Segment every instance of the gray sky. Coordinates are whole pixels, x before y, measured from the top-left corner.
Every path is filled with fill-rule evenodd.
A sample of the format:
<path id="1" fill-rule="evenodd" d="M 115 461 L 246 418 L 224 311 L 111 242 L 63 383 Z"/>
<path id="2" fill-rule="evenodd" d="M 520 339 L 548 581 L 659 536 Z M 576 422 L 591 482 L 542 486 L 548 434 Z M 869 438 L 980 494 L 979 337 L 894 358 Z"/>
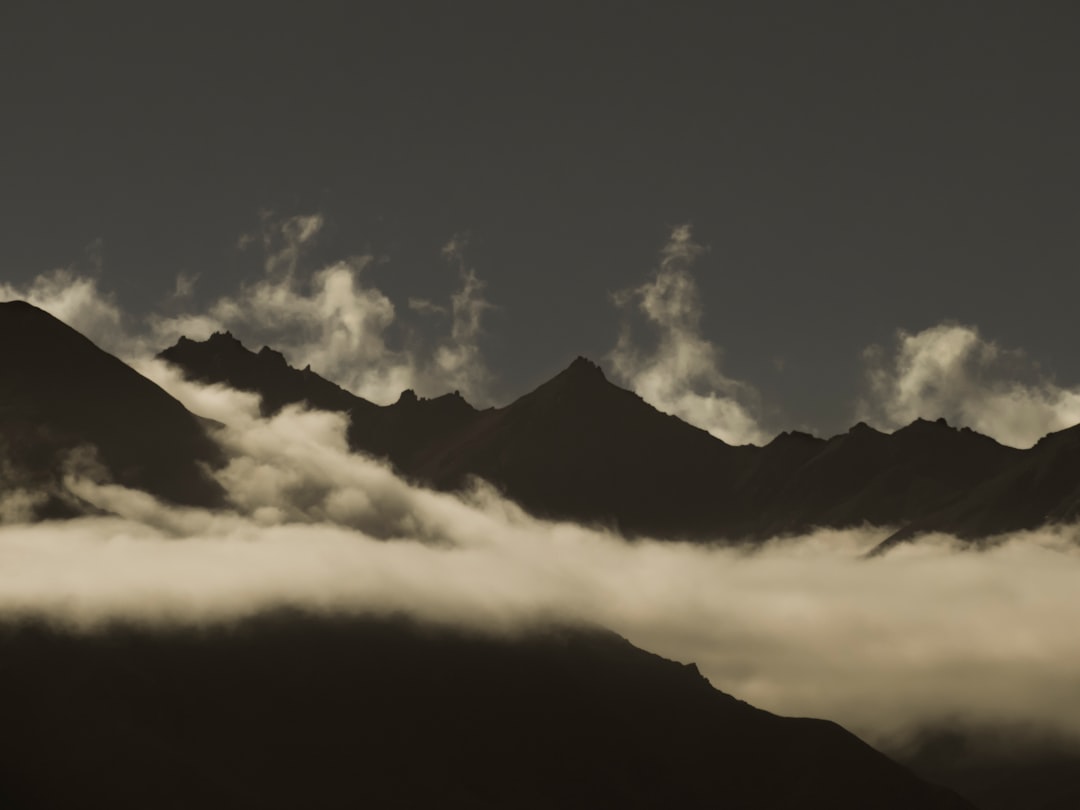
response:
<path id="1" fill-rule="evenodd" d="M 863 407 L 867 345 L 895 348 L 896 329 L 916 336 L 949 320 L 978 328 L 982 340 L 1027 352 L 1024 374 L 1069 391 L 1080 385 L 1074 303 L 1080 296 L 1080 151 L 1078 14 L 1069 4 L 913 3 L 382 3 L 194 8 L 188 5 L 60 9 L 10 1 L 0 11 L 0 223 L 0 281 L 23 286 L 43 271 L 75 264 L 134 314 L 160 307 L 181 273 L 197 276 L 194 303 L 207 306 L 263 273 L 263 258 L 236 247 L 242 234 L 259 231 L 261 210 L 282 218 L 319 212 L 325 222 L 306 259 L 312 268 L 356 253 L 382 256 L 363 275 L 405 314 L 409 297 L 447 303 L 460 281 L 439 250 L 457 235 L 467 235 L 464 260 L 486 284 L 480 352 L 490 370 L 495 402 L 524 391 L 582 354 L 602 360 L 615 347 L 626 312 L 612 303 L 612 294 L 648 283 L 675 228 L 688 222 L 704 251 L 693 260 L 702 339 L 715 348 L 719 394 L 750 386 L 767 426 L 842 431 L 862 412 L 916 414 L 922 405 Z M 416 330 L 447 328 L 438 317 L 416 318 Z"/>

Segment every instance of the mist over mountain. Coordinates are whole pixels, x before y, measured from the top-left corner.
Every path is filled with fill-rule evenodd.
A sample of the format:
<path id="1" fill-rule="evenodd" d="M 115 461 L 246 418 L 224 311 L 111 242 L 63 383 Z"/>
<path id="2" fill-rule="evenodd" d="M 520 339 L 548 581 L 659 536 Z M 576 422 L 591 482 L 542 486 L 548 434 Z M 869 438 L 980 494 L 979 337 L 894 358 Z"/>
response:
<path id="1" fill-rule="evenodd" d="M 347 413 L 351 448 L 389 459 L 401 473 L 428 485 L 451 490 L 462 487 L 470 476 L 479 476 L 540 517 L 597 523 L 633 535 L 753 541 L 825 527 L 842 528 L 865 524 L 897 528 L 888 543 L 939 531 L 971 540 L 1075 519 L 1080 512 L 1080 449 L 1072 429 L 1049 435 L 1028 451 L 1007 447 L 974 431 L 920 418 L 888 435 L 861 423 L 828 441 L 800 432 L 782 433 L 763 447 L 731 445 L 654 408 L 636 395 L 609 382 L 598 365 L 580 357 L 553 379 L 504 407 L 476 410 L 455 394 L 421 400 L 407 390 L 394 405 L 378 406 L 335 386 L 312 371 L 291 369 L 282 355 L 267 347 L 255 354 L 230 335 L 218 333 L 202 343 L 185 339 L 160 354 L 195 382 L 223 384 L 260 395 L 265 414 L 291 403 Z"/>
<path id="2" fill-rule="evenodd" d="M 1080 809 L 1080 356 L 1076 352 L 1080 111 L 1076 8 L 1069 4 L 606 3 L 421 3 L 149 5 L 5 3 L 0 16 L 1 97 L 0 384 L 0 808 L 652 807 Z"/>
<path id="3" fill-rule="evenodd" d="M 815 706 L 814 714 L 842 719 L 926 776 L 960 789 L 979 806 L 1024 807 L 1024 797 L 1072 795 L 1073 731 L 1080 728 L 1065 697 L 1073 668 L 1068 631 L 1055 619 L 1075 610 L 1067 578 L 1075 539 L 1057 522 L 971 557 L 937 541 L 862 559 L 890 530 L 809 533 L 766 542 L 754 553 L 670 542 L 679 536 L 710 537 L 711 525 L 736 526 L 755 542 L 771 535 L 762 513 L 786 526 L 808 514 L 867 524 L 929 503 L 927 515 L 960 505 L 979 518 L 979 500 L 942 500 L 976 480 L 1007 508 L 1013 491 L 1044 498 L 1019 515 L 1037 527 L 1048 503 L 1069 519 L 1072 431 L 1053 435 L 1024 452 L 968 431 L 921 419 L 890 436 L 861 424 L 830 441 L 791 431 L 762 447 L 729 445 L 648 405 L 582 357 L 536 390 L 503 408 L 475 409 L 455 392 L 427 400 L 407 391 L 391 406 L 368 403 L 268 348 L 252 353 L 230 334 L 201 342 L 181 340 L 152 371 L 163 389 L 118 364 L 167 402 L 177 425 L 196 424 L 196 448 L 209 441 L 212 451 L 189 468 L 221 487 L 222 499 L 195 506 L 156 481 L 122 477 L 99 450 L 97 465 L 63 468 L 64 458 L 108 439 L 93 417 L 81 422 L 38 473 L 85 517 L 54 523 L 32 523 L 33 509 L 9 510 L 0 534 L 0 615 L 17 620 L 4 640 L 21 667 L 5 671 L 30 706 L 53 680 L 34 667 L 68 673 L 80 685 L 48 687 L 68 696 L 71 721 L 100 743 L 101 756 L 119 760 L 172 748 L 175 762 L 186 762 L 194 736 L 178 740 L 141 715 L 173 724 L 166 707 L 183 688 L 218 706 L 255 676 L 205 680 L 235 667 L 256 667 L 272 697 L 301 683 L 277 657 L 304 647 L 298 636 L 326 637 L 331 616 L 345 628 L 304 660 L 337 660 L 350 637 L 375 657 L 374 673 L 394 671 L 363 618 L 398 613 L 444 628 L 510 635 L 538 656 L 526 669 L 545 678 L 564 667 L 534 628 L 599 622 L 671 657 L 699 661 L 715 685 L 771 706 Z M 661 773 L 647 770 L 632 792 L 655 802 L 677 771 L 687 805 L 725 789 L 785 808 L 798 801 L 782 791 L 806 785 L 809 806 L 845 806 L 852 767 L 872 780 L 866 791 L 915 796 L 905 807 L 955 801 L 916 781 L 904 786 L 870 763 L 843 765 L 856 749 L 837 748 L 810 787 L 794 763 L 807 755 L 793 726 L 781 725 L 770 756 L 730 757 L 715 734 Z M 175 777 L 171 764 L 147 765 L 141 782 L 116 773 L 91 785 L 85 765 L 53 745 L 47 734 L 19 754 L 3 796 L 54 804 L 75 794 L 44 793 L 33 775 L 54 768 L 44 751 L 51 744 L 71 783 L 145 803 Z M 287 769 L 259 739 L 239 780 L 192 761 L 182 794 L 203 797 L 255 789 L 257 768 Z M 119 363 L 42 312 L 20 305 L 11 310 L 31 318 L 46 367 L 76 335 L 83 369 Z M 744 774 L 784 772 L 773 792 L 738 781 L 725 766 L 722 787 L 698 788 L 693 763 L 708 750 Z M 282 714 L 285 754 L 298 770 L 328 780 L 321 788 L 270 780 L 286 797 L 304 789 L 341 795 L 316 759 L 305 759 L 290 742 L 309 721 Z M 977 720 L 1035 728 L 1025 756 L 1004 758 L 977 727 Z M 398 671 L 390 705 L 443 701 L 440 682 L 420 686 Z M 284 605 L 315 611 L 265 644 L 259 617 Z M 359 749 L 350 727 L 325 720 L 336 741 L 307 753 L 335 761 Z M 505 647 L 488 655 L 467 644 L 451 653 L 483 683 Z M 491 733 L 527 746 L 541 728 L 531 722 Z M 203 663 L 199 671 L 159 669 L 182 649 Z M 634 749 L 659 762 L 651 746 L 677 732 L 658 728 Z M 230 663 L 215 630 L 253 654 Z M 349 703 L 317 668 L 313 676 L 335 706 Z M 129 717 L 117 729 L 102 729 L 100 705 Z M 890 730 L 926 730 L 920 742 L 889 743 Z M 109 418 L 136 408 L 119 385 Z M 525 514 L 471 476 L 491 481 L 533 514 Z M 393 773 L 405 757 L 387 748 L 381 772 Z M 657 538 L 625 542 L 634 525 L 649 526 Z M 25 406 L 8 434 L 42 416 Z M 835 742 L 813 733 L 806 745 L 830 752 Z M 644 664 L 633 653 L 619 664 L 624 677 Z M 506 797 L 491 785 L 460 799 Z M 561 694 L 570 703 L 584 700 L 577 680 Z M 664 681 L 662 702 L 690 688 Z M 36 735 L 40 716 L 11 715 Z M 52 389 L 27 387 L 41 401 L 59 402 Z M 426 729 L 439 710 L 427 709 L 412 725 Z M 605 643 L 586 633 L 574 653 Z M 154 435 L 142 435 L 142 452 L 153 458 Z M 22 619 L 38 616 L 55 629 L 45 632 Z M 232 728 L 222 739 L 246 740 L 247 728 Z M 566 788 L 558 776 L 532 792 Z M 574 729 L 580 724 L 553 710 L 548 715 Z M 1062 744 L 1043 736 L 1061 722 Z M 675 530 L 671 503 L 687 510 Z M 196 712 L 205 728 L 230 728 Z M 510 680 L 530 691 L 524 670 Z M 1023 596 L 1038 580 L 1040 600 Z M 600 780 L 610 788 L 621 764 Z M 518 763 L 499 766 L 523 779 Z M 620 764 L 639 755 L 612 753 Z"/>
<path id="4" fill-rule="evenodd" d="M 34 509 L 44 516 L 77 514 L 81 509 L 62 485 L 63 476 L 73 463 L 101 468 L 118 484 L 148 491 L 176 504 L 222 506 L 225 494 L 204 467 L 224 461 L 219 447 L 206 435 L 206 425 L 162 389 L 49 314 L 24 302 L 0 303 L 0 344 L 4 350 L 0 369 L 0 443 L 5 496 L 18 492 L 33 493 L 38 502 Z"/>

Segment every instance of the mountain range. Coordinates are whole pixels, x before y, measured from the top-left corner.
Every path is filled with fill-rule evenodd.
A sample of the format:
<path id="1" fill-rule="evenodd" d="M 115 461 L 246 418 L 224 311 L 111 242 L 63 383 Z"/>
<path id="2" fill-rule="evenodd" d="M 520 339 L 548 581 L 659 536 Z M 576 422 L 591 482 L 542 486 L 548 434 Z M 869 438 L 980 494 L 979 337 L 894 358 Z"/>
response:
<path id="1" fill-rule="evenodd" d="M 424 485 L 453 491 L 479 476 L 536 516 L 599 525 L 630 536 L 754 543 L 778 535 L 805 533 L 819 527 L 879 526 L 895 529 L 882 547 L 933 531 L 971 540 L 1080 518 L 1080 425 L 1049 435 L 1027 450 L 1006 447 L 969 429 L 921 419 L 888 435 L 861 423 L 829 440 L 796 431 L 782 433 L 764 446 L 734 446 L 653 407 L 632 392 L 610 383 L 596 364 L 579 357 L 557 376 L 502 408 L 476 409 L 455 392 L 427 400 L 405 390 L 393 405 L 380 406 L 348 392 L 309 369 L 295 369 L 275 350 L 250 351 L 227 332 L 199 342 L 182 338 L 159 355 L 191 379 L 257 393 L 267 416 L 292 403 L 346 413 L 350 448 L 389 460 L 401 475 Z M 21 302 L 0 303 L 0 340 L 12 347 L 0 368 L 0 448 L 6 485 L 48 494 L 38 505 L 39 517 L 74 515 L 85 510 L 61 484 L 72 463 L 100 465 L 115 481 L 179 504 L 220 507 L 226 497 L 209 472 L 223 458 L 206 431 L 209 425 L 154 384 L 47 313 Z"/>
<path id="2" fill-rule="evenodd" d="M 292 369 L 281 354 L 268 348 L 253 353 L 229 333 L 217 333 L 201 343 L 183 338 L 159 355 L 194 381 L 223 384 L 260 395 L 265 415 L 293 403 L 348 414 L 348 439 L 352 449 L 388 459 L 401 474 L 423 484 L 451 491 L 465 485 L 472 475 L 484 479 L 537 516 L 598 524 L 628 535 L 749 542 L 826 527 L 882 526 L 896 529 L 882 547 L 928 532 L 946 532 L 968 541 L 1080 517 L 1080 426 L 1050 434 L 1028 451 L 1008 447 L 971 430 L 921 418 L 889 435 L 862 423 L 828 440 L 797 431 L 782 433 L 765 446 L 733 446 L 646 403 L 639 396 L 608 381 L 599 366 L 580 357 L 552 379 L 504 407 L 477 410 L 455 392 L 425 400 L 406 390 L 394 404 L 380 407 L 333 384 L 309 369 Z"/>
<path id="3" fill-rule="evenodd" d="M 427 626 L 392 617 L 311 615 L 281 611 L 226 625 L 191 628 L 115 625 L 88 633 L 19 617 L 0 617 L 0 807 L 318 807 L 357 806 L 534 807 L 967 808 L 967 800 L 925 781 L 830 722 L 775 717 L 717 691 L 692 668 L 653 656 L 606 631 L 579 627 L 537 628 L 505 638 Z M 799 432 L 785 432 L 763 447 L 728 445 L 609 382 L 596 364 L 579 357 L 557 376 L 503 408 L 475 409 L 456 393 L 426 400 L 407 390 L 390 406 L 369 403 L 268 348 L 253 353 L 227 332 L 200 342 L 183 339 L 160 355 L 192 379 L 258 393 L 266 416 L 292 404 L 346 413 L 351 449 L 386 459 L 407 479 L 451 492 L 480 476 L 536 515 L 592 523 L 626 534 L 748 542 L 822 526 L 895 526 L 886 546 L 931 531 L 948 531 L 975 541 L 1009 530 L 1074 520 L 1080 512 L 1080 427 L 1049 435 L 1028 451 L 1006 447 L 976 432 L 922 419 L 889 435 L 862 424 L 827 440 Z M 42 494 L 37 518 L 67 518 L 95 511 L 64 487 L 72 465 L 95 466 L 118 482 L 174 503 L 217 509 L 229 506 L 211 471 L 224 462 L 209 421 L 191 413 L 169 394 L 47 313 L 21 302 L 0 303 L 0 497 L 17 490 Z M 912 760 L 919 773 L 962 788 L 983 807 L 1073 807 L 1079 794 L 1074 755 L 1035 759 L 1014 779 L 1010 755 L 990 766 L 931 740 Z"/>

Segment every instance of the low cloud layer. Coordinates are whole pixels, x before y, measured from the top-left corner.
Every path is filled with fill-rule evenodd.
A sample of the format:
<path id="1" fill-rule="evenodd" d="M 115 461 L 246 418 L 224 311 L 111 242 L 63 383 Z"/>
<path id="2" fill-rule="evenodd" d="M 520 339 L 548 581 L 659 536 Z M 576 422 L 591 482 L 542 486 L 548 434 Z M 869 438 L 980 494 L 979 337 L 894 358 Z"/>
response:
<path id="1" fill-rule="evenodd" d="M 892 350 L 873 345 L 865 353 L 867 393 L 858 404 L 859 417 L 884 429 L 895 429 L 920 417 L 932 419 L 944 417 L 953 424 L 972 428 L 1010 446 L 1029 447 L 1046 434 L 1080 423 L 1080 389 L 1063 388 L 1044 375 L 1022 351 L 1006 349 L 981 335 L 974 326 L 944 323 L 915 333 L 899 330 Z"/>
<path id="2" fill-rule="evenodd" d="M 226 424 L 218 437 L 232 459 L 218 475 L 237 506 L 227 513 L 169 507 L 137 492 L 73 476 L 67 486 L 115 516 L 0 527 L 0 615 L 42 614 L 83 627 L 118 617 L 147 622 L 226 620 L 284 604 L 325 611 L 404 612 L 429 620 L 506 631 L 540 620 L 585 621 L 609 627 L 646 649 L 698 665 L 716 686 L 773 712 L 834 718 L 872 740 L 886 739 L 913 726 L 956 720 L 1016 723 L 1080 734 L 1078 615 L 1079 533 L 1075 528 L 1020 534 L 983 553 L 962 552 L 941 536 L 867 560 L 864 556 L 888 531 L 829 531 L 767 544 L 759 553 L 660 541 L 633 542 L 572 524 L 537 521 L 480 484 L 463 499 L 409 486 L 379 462 L 347 453 L 341 416 L 288 408 L 271 420 L 259 419 L 256 399 L 221 387 L 195 387 L 156 362 L 143 368 L 193 409 Z"/>
<path id="3" fill-rule="evenodd" d="M 224 388 L 192 385 L 150 357 L 182 334 L 197 338 L 227 327 L 252 344 L 264 343 L 377 401 L 389 401 L 407 386 L 435 394 L 453 388 L 479 399 L 489 379 L 478 347 L 488 303 L 459 238 L 442 251 L 461 285 L 449 301 L 410 300 L 406 312 L 439 324 L 442 334 L 420 347 L 390 340 L 403 312 L 369 281 L 373 257 L 350 258 L 305 271 L 307 251 L 323 225 L 320 217 L 269 220 L 244 242 L 265 254 L 262 276 L 198 314 L 189 310 L 197 279 L 181 277 L 167 314 L 138 319 L 125 315 L 92 274 L 57 269 L 20 288 L 0 283 L 0 298 L 27 298 L 127 359 L 194 410 L 225 425 L 218 437 L 231 461 L 217 473 L 235 508 L 219 513 L 165 506 L 146 495 L 72 474 L 65 483 L 75 494 L 114 515 L 59 523 L 29 523 L 42 494 L 25 488 L 0 494 L 0 616 L 40 613 L 80 627 L 119 617 L 149 622 L 226 620 L 284 604 L 329 611 L 405 611 L 421 618 L 505 631 L 540 620 L 583 621 L 610 627 L 646 649 L 699 665 L 717 687 L 774 712 L 834 718 L 872 740 L 886 740 L 915 726 L 961 721 L 1026 725 L 1080 736 L 1080 645 L 1076 645 L 1080 529 L 1063 528 L 1013 535 L 987 552 L 961 552 L 945 537 L 932 537 L 868 560 L 862 556 L 890 531 L 831 531 L 770 543 L 757 553 L 644 539 L 633 543 L 581 526 L 537 521 L 480 484 L 463 499 L 412 487 L 376 461 L 347 453 L 342 416 L 287 408 L 271 420 L 260 419 L 256 398 Z M 868 393 L 860 404 L 860 416 L 886 429 L 939 415 L 1021 447 L 1080 420 L 1080 393 L 1054 384 L 1019 352 L 1006 350 L 967 326 L 945 325 L 915 333 L 900 332 L 894 349 L 872 348 L 867 354 Z M 614 375 L 654 404 L 735 443 L 768 439 L 753 411 L 757 393 L 721 372 L 721 352 L 701 334 L 701 306 L 691 267 L 703 250 L 683 226 L 674 230 L 653 279 L 616 297 L 628 319 L 611 358 Z M 652 332 L 651 344 L 630 326 L 634 318 Z"/>
<path id="4" fill-rule="evenodd" d="M 675 227 L 660 255 L 660 264 L 654 276 L 643 285 L 616 293 L 615 300 L 626 316 L 615 348 L 609 356 L 615 379 L 633 390 L 659 410 L 673 414 L 731 444 L 764 443 L 772 437 L 760 425 L 755 414 L 760 398 L 751 385 L 728 378 L 721 370 L 722 351 L 703 335 L 701 329 L 702 308 L 697 284 L 691 271 L 694 263 L 706 250 L 693 239 L 689 225 Z M 649 335 L 644 341 L 632 325 L 633 320 L 643 318 Z"/>

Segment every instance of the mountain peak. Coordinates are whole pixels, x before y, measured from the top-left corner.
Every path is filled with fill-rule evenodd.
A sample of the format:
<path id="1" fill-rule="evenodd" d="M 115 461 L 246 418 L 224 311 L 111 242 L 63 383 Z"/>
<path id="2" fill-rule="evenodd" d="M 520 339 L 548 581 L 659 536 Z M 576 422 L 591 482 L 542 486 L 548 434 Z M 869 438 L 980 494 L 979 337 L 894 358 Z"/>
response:
<path id="1" fill-rule="evenodd" d="M 624 390 L 608 381 L 599 365 L 582 356 L 578 356 L 567 367 L 523 398 L 529 400 L 551 396 L 562 397 L 568 395 L 575 401 L 583 399 L 596 403 L 604 401 L 614 392 Z"/>
<path id="2" fill-rule="evenodd" d="M 6 353 L 0 372 L 0 389 L 5 392 L 0 424 L 0 447 L 4 448 L 3 460 L 25 484 L 72 504 L 58 475 L 64 458 L 75 448 L 91 446 L 114 481 L 125 486 L 142 489 L 168 501 L 184 505 L 217 506 L 224 502 L 224 492 L 202 466 L 221 462 L 220 451 L 205 432 L 198 419 L 162 389 L 46 311 L 21 300 L 0 304 L 0 344 L 20 348 Z"/>
<path id="3" fill-rule="evenodd" d="M 234 351 L 238 349 L 248 350 L 239 339 L 226 329 L 225 332 L 216 332 L 204 341 L 206 347 L 211 348 L 217 351 Z M 199 340 L 192 340 L 187 337 L 181 337 L 176 343 L 199 343 Z"/>
<path id="4" fill-rule="evenodd" d="M 44 311 L 24 300 L 18 299 L 15 299 L 3 302 L 0 302 L 0 306 L 8 308 L 11 311 L 16 311 L 20 310 L 24 311 L 28 311 L 32 310 L 42 312 Z"/>
<path id="5" fill-rule="evenodd" d="M 286 358 L 281 352 L 272 349 L 268 346 L 264 346 L 258 353 L 260 360 L 279 366 L 287 367 L 288 365 Z M 306 369 L 310 371 L 310 364 Z"/>
<path id="6" fill-rule="evenodd" d="M 923 429 L 952 428 L 944 417 L 940 417 L 935 420 L 930 420 L 922 417 L 918 417 L 906 427 Z"/>
<path id="7" fill-rule="evenodd" d="M 48 334 L 52 337 L 63 335 L 68 339 L 75 339 L 81 342 L 88 342 L 83 336 L 48 312 L 24 300 L 13 300 L 0 303 L 0 307 L 3 314 L 3 326 L 12 330 L 25 330 L 30 329 L 37 330 L 41 334 Z"/>
<path id="8" fill-rule="evenodd" d="M 826 441 L 805 431 L 794 430 L 781 432 L 773 438 L 766 446 L 778 446 L 821 445 Z"/>
<path id="9" fill-rule="evenodd" d="M 214 346 L 231 345 L 242 346 L 241 341 L 234 336 L 229 329 L 225 331 L 215 331 L 206 341 L 207 344 Z M 185 337 L 181 337 L 180 342 L 188 341 L 195 342 Z"/>
<path id="10" fill-rule="evenodd" d="M 578 355 L 574 360 L 559 376 L 565 376 L 573 379 L 602 381 L 606 382 L 607 379 L 599 365 L 583 356 Z"/>
<path id="11" fill-rule="evenodd" d="M 848 435 L 855 436 L 884 436 L 885 434 L 869 425 L 864 421 L 859 421 L 848 431 Z"/>

